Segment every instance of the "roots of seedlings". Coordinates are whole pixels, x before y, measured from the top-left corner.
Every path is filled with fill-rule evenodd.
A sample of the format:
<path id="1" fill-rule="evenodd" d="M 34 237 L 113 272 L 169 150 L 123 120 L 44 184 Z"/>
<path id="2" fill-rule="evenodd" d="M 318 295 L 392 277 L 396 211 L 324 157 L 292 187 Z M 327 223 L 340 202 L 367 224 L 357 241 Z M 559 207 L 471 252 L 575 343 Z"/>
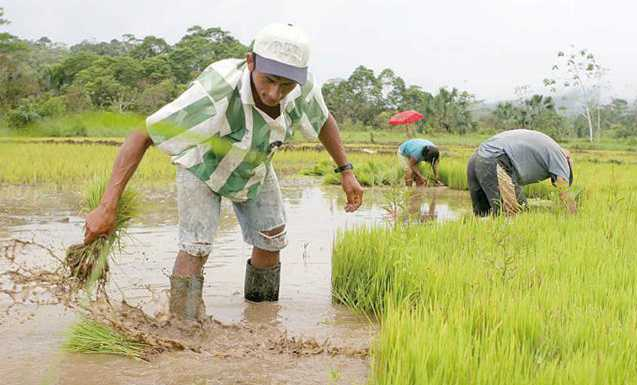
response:
<path id="1" fill-rule="evenodd" d="M 64 263 L 69 272 L 69 276 L 76 279 L 81 287 L 89 286 L 95 282 L 102 288 L 107 281 L 109 268 L 108 263 L 108 249 L 110 249 L 104 239 L 98 239 L 89 245 L 75 244 L 67 248 Z"/>

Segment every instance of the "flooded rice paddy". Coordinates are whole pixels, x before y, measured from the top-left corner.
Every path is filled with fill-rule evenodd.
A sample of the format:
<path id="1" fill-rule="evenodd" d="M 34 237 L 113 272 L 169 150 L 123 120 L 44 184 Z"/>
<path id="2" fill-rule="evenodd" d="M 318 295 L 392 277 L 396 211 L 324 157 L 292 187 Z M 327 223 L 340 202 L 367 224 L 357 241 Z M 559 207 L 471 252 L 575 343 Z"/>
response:
<path id="1" fill-rule="evenodd" d="M 0 294 L 0 353 L 4 358 L 0 364 L 0 375 L 3 384 L 176 384 L 365 384 L 370 365 L 366 353 L 375 334 L 375 326 L 362 316 L 354 315 L 344 307 L 332 303 L 330 292 L 330 264 L 332 241 L 337 231 L 361 225 L 382 225 L 388 223 L 387 189 L 368 189 L 364 206 L 357 213 L 347 214 L 343 211 L 344 195 L 339 187 L 318 185 L 312 178 L 288 179 L 281 183 L 287 211 L 289 246 L 281 253 L 282 267 L 280 301 L 275 303 L 250 304 L 243 299 L 243 274 L 250 247 L 243 242 L 238 223 L 228 201 L 223 206 L 221 224 L 205 269 L 204 298 L 207 312 L 216 322 L 210 322 L 208 330 L 188 336 L 201 342 L 202 352 L 183 351 L 163 353 L 146 362 L 113 356 L 63 353 L 60 348 L 70 327 L 77 319 L 77 315 L 60 305 L 38 305 L 30 303 L 31 293 L 25 293 L 16 301 L 25 303 L 13 306 L 11 298 Z M 177 214 L 174 186 L 142 190 L 145 211 L 132 226 L 123 251 L 112 265 L 108 291 L 115 298 L 125 298 L 128 303 L 141 308 L 149 315 L 165 312 L 168 279 L 177 250 Z M 83 218 L 77 213 L 80 191 L 51 189 L 29 186 L 2 186 L 0 190 L 0 242 L 15 239 L 33 241 L 49 247 L 61 256 L 66 246 L 80 241 L 83 233 Z M 442 221 L 454 219 L 470 210 L 470 202 L 466 193 L 436 188 L 423 190 L 410 198 L 407 207 L 418 221 Z M 44 251 L 26 248 L 17 262 L 30 266 L 53 267 L 58 262 Z M 7 261 L 0 261 L 0 272 L 10 268 Z"/>

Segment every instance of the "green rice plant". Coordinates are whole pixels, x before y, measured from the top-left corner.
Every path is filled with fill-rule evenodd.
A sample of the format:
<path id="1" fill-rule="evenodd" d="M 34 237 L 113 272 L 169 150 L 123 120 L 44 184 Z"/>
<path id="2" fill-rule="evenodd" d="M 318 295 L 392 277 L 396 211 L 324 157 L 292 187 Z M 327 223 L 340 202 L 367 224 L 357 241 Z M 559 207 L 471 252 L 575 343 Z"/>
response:
<path id="1" fill-rule="evenodd" d="M 370 161 L 363 163 L 359 168 L 358 174 L 361 182 L 364 186 L 385 186 L 398 183 L 402 177 L 402 171 L 398 165 L 379 161 L 371 160 Z"/>
<path id="2" fill-rule="evenodd" d="M 140 359 L 144 359 L 150 347 L 146 344 L 133 341 L 128 338 L 107 325 L 89 319 L 83 318 L 71 328 L 70 332 L 63 346 L 64 351 L 71 352 L 97 354 L 108 354 L 119 355 L 131 358 Z"/>
<path id="3" fill-rule="evenodd" d="M 458 159 L 449 158 L 440 160 L 439 172 L 441 181 L 450 188 L 456 190 L 468 190 L 468 186 L 466 168 L 467 161 Z"/>
<path id="4" fill-rule="evenodd" d="M 575 312 L 568 315 L 556 315 L 551 319 L 542 314 L 538 316 L 533 314 L 533 308 L 538 302 L 521 300 L 515 304 L 490 308 L 486 302 L 480 308 L 462 313 L 456 310 L 446 315 L 442 311 L 428 312 L 424 307 L 394 307 L 383 321 L 379 338 L 372 351 L 372 384 L 450 384 L 612 384 L 633 383 L 635 379 L 634 368 L 635 361 L 628 352 L 634 351 L 636 333 L 629 328 L 612 329 L 600 342 L 595 326 L 618 324 L 612 318 L 599 315 L 599 309 Z M 566 320 L 566 327 L 557 327 L 556 323 L 562 320 L 580 317 L 587 320 L 595 316 L 592 326 Z M 505 312 L 521 311 L 520 315 L 510 315 Z M 560 304 L 550 300 L 549 304 Z M 560 309 L 554 312 L 568 311 Z"/>
<path id="5" fill-rule="evenodd" d="M 637 266 L 634 261 L 637 240 L 633 235 L 637 229 L 637 166 L 580 165 L 577 176 L 587 191 L 581 196 L 577 215 L 568 215 L 564 209 L 524 212 L 514 217 L 475 218 L 470 216 L 454 222 L 391 228 L 358 228 L 338 234 L 333 253 L 332 286 L 335 299 L 357 310 L 378 318 L 381 325 L 379 336 L 373 347 L 371 383 L 376 384 L 589 384 L 621 384 L 637 382 L 635 350 L 637 346 L 637 314 L 634 310 L 634 297 L 637 290 Z"/>
<path id="6" fill-rule="evenodd" d="M 404 174 L 403 170 L 395 162 L 372 160 L 367 160 L 369 161 L 359 163 L 355 169 L 355 174 L 360 184 L 367 187 L 378 186 L 386 186 L 395 184 L 402 182 L 402 178 Z M 331 172 L 325 174 L 323 178 L 323 184 L 340 184 L 340 175 Z"/>
<path id="7" fill-rule="evenodd" d="M 543 181 L 545 182 L 540 182 L 527 185 L 523 187 L 523 192 L 527 198 L 534 198 L 549 199 L 553 194 L 557 190 L 547 181 Z"/>
<path id="8" fill-rule="evenodd" d="M 137 194 L 128 188 L 122 195 L 118 203 L 115 227 L 114 231 L 106 236 L 97 238 L 89 244 L 77 244 L 69 247 L 66 252 L 65 265 L 69 270 L 70 276 L 77 280 L 81 287 L 91 288 L 94 282 L 101 286 L 106 282 L 109 269 L 107 260 L 114 249 L 120 246 L 120 241 L 125 234 L 132 218 L 138 214 L 140 204 Z M 94 181 L 88 188 L 82 206 L 83 212 L 89 212 L 98 207 L 107 185 L 107 180 L 103 178 Z"/>
<path id="9" fill-rule="evenodd" d="M 330 173 L 334 167 L 331 161 L 326 160 L 322 160 L 318 162 L 313 166 L 308 168 L 304 168 L 300 173 L 301 175 L 310 176 L 323 176 Z"/>

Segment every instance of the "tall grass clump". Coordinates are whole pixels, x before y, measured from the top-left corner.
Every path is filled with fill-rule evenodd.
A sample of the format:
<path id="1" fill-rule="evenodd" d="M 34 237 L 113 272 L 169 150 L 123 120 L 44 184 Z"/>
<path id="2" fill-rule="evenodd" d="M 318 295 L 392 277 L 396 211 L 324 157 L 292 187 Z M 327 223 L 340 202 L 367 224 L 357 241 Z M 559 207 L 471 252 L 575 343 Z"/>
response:
<path id="1" fill-rule="evenodd" d="M 302 169 L 300 172 L 301 175 L 310 176 L 323 176 L 330 173 L 334 168 L 333 163 L 328 160 L 321 160 L 312 166 Z"/>
<path id="2" fill-rule="evenodd" d="M 449 158 L 440 160 L 439 175 L 442 182 L 444 184 L 450 188 L 456 190 L 468 190 L 467 174 L 466 169 L 466 160 L 462 159 L 462 160 Z"/>
<path id="3" fill-rule="evenodd" d="M 144 359 L 149 346 L 143 343 L 135 342 L 108 326 L 99 322 L 85 318 L 83 318 L 72 327 L 63 346 L 63 350 L 69 352 L 100 354 L 113 354 L 138 359 Z"/>
<path id="4" fill-rule="evenodd" d="M 484 219 L 469 217 L 453 222 L 391 228 L 362 228 L 340 233 L 334 245 L 332 279 L 334 297 L 354 309 L 378 317 L 381 325 L 379 336 L 373 348 L 371 384 L 620 384 L 637 382 L 637 357 L 633 354 L 637 346 L 637 313 L 633 302 L 637 291 L 637 266 L 634 262 L 637 239 L 637 166 L 582 165 L 578 173 L 581 182 L 586 188 L 576 215 L 568 215 L 565 209 L 524 212 L 514 217 L 501 216 Z"/>
<path id="5" fill-rule="evenodd" d="M 106 282 L 109 269 L 108 262 L 109 256 L 114 249 L 120 246 L 120 241 L 125 235 L 130 222 L 138 213 L 140 205 L 139 198 L 134 191 L 126 189 L 119 201 L 117 208 L 115 230 L 106 236 L 99 237 L 89 244 L 78 244 L 70 246 L 66 252 L 65 263 L 70 272 L 70 276 L 77 280 L 81 287 L 91 287 L 96 281 L 100 286 Z M 89 212 L 98 207 L 106 188 L 107 181 L 104 177 L 94 181 L 88 188 L 82 206 L 82 211 Z"/>
<path id="6" fill-rule="evenodd" d="M 403 181 L 402 180 L 404 173 L 402 169 L 398 165 L 386 162 L 373 160 L 370 160 L 366 162 L 362 162 L 356 167 L 355 172 L 357 178 L 360 184 L 367 187 L 378 186 L 387 186 L 396 184 Z M 323 183 L 328 184 L 337 185 L 341 183 L 340 175 L 333 172 L 330 172 L 324 175 Z"/>

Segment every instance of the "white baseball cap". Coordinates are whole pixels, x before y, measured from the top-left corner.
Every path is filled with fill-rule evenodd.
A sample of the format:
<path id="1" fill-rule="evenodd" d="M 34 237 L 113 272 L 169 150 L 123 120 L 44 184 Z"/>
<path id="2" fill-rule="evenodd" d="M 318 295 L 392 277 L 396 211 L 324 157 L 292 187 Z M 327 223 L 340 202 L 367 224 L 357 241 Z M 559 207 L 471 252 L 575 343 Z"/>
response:
<path id="1" fill-rule="evenodd" d="M 282 77 L 292 80 L 302 85 L 307 81 L 307 69 L 310 51 L 308 38 L 302 30 L 290 24 L 274 23 L 267 26 L 257 33 L 255 37 L 253 48 L 256 69 L 260 72 Z"/>

